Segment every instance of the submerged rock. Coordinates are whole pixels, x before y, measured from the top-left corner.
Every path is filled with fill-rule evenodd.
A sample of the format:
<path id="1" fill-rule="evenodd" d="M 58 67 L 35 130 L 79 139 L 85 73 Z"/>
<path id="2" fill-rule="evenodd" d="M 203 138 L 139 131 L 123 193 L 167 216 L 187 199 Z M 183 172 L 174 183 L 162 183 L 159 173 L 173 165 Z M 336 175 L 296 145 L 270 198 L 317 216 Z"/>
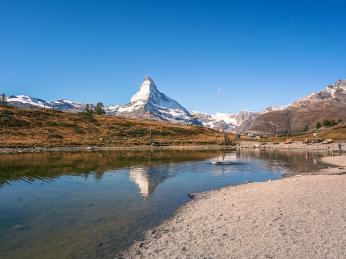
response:
<path id="1" fill-rule="evenodd" d="M 188 194 L 187 196 L 192 199 L 195 198 L 195 194 Z"/>

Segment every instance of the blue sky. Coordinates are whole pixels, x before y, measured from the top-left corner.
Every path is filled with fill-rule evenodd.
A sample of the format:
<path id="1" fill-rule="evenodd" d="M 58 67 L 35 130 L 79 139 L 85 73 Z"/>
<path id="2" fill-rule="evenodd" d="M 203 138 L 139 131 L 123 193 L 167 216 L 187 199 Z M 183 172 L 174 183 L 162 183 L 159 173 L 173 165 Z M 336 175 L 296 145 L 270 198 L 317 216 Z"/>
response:
<path id="1" fill-rule="evenodd" d="M 70 1 L 58 0 L 32 1 L 0 0 L 0 91 L 8 94 L 25 94 L 50 100 L 65 98 L 86 102 L 102 101 L 106 104 L 118 104 L 127 103 L 138 87 L 145 75 L 151 75 L 160 90 L 176 100 L 189 109 L 207 112 L 237 112 L 242 109 L 260 110 L 270 105 L 286 104 L 297 98 L 318 90 L 338 79 L 346 78 L 346 1 L 194 1 L 100 1 Z"/>

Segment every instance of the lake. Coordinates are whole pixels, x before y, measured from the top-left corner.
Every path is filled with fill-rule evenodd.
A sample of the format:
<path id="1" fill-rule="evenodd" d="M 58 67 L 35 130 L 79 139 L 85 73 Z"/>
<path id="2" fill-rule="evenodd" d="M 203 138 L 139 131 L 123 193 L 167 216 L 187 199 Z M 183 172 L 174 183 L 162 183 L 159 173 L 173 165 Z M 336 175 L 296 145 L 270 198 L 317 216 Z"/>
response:
<path id="1" fill-rule="evenodd" d="M 318 161 L 321 154 L 307 152 L 247 150 L 225 153 L 218 151 L 176 151 L 96 152 L 17 154 L 0 154 L 0 258 L 113 258 L 118 253 L 125 249 L 135 240 L 141 240 L 145 231 L 160 224 L 163 220 L 172 215 L 177 208 L 190 200 L 188 193 L 207 191 L 229 185 L 236 185 L 251 181 L 265 181 L 295 174 L 310 173 L 326 166 Z M 215 165 L 210 162 L 223 160 L 233 160 L 238 162 L 231 165 Z"/>

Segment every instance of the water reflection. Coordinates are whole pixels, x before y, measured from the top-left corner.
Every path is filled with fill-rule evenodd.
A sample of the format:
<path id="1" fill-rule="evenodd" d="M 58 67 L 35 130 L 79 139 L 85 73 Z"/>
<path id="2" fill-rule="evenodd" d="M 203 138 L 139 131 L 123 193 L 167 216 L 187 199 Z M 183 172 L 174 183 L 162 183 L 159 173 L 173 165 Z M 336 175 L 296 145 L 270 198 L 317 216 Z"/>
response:
<path id="1" fill-rule="evenodd" d="M 130 245 L 133 240 L 141 239 L 144 231 L 160 223 L 174 212 L 176 208 L 189 200 L 187 193 L 205 191 L 229 185 L 234 185 L 250 181 L 263 181 L 280 178 L 284 174 L 293 174 L 318 170 L 322 165 L 317 161 L 320 154 L 301 152 L 271 152 L 263 151 L 246 150 L 239 152 L 226 153 L 213 151 L 97 152 L 0 155 L 0 253 L 2 258 L 43 258 L 113 258 L 115 254 Z M 227 160 L 237 162 L 230 165 L 218 166 L 210 162 L 216 160 Z"/>
<path id="2" fill-rule="evenodd" d="M 117 152 L 105 151 L 103 152 L 53 153 L 38 153 L 34 154 L 30 153 L 22 154 L 0 154 L 0 189 L 3 184 L 8 184 L 13 181 L 20 180 L 31 182 L 37 180 L 50 180 L 63 175 L 78 175 L 94 173 L 97 179 L 101 179 L 104 174 L 116 169 L 134 166 L 141 166 L 148 167 L 158 165 L 189 161 L 196 161 L 206 159 L 215 156 L 215 151 L 147 151 Z"/>
<path id="3" fill-rule="evenodd" d="M 270 166 L 274 166 L 278 164 L 286 166 L 297 171 L 307 172 L 311 170 L 311 166 L 315 165 L 317 169 L 324 166 L 318 163 L 317 158 L 323 154 L 319 153 L 314 153 L 307 151 L 298 152 L 289 150 L 279 151 L 266 151 L 250 149 L 229 153 L 213 151 L 172 151 L 118 152 L 91 152 L 69 153 L 51 153 L 29 154 L 0 154 L 0 186 L 19 180 L 30 182 L 37 180 L 49 181 L 62 175 L 80 175 L 94 173 L 97 179 L 102 179 L 103 175 L 120 168 L 135 167 L 131 169 L 131 180 L 137 183 L 140 189 L 144 186 L 145 178 L 150 178 L 150 168 L 159 165 L 182 162 L 190 162 L 208 159 L 211 161 L 233 160 L 249 161 L 254 159 L 271 161 Z M 223 173 L 215 169 L 216 174 Z M 143 183 L 139 184 L 141 180 Z"/>
<path id="4" fill-rule="evenodd" d="M 287 174 L 293 174 L 310 173 L 318 170 L 327 167 L 324 163 L 319 162 L 319 158 L 328 154 L 329 153 L 323 152 L 316 152 L 304 150 L 270 150 L 249 149 L 245 150 L 239 150 L 230 155 L 229 159 L 233 159 L 245 161 L 252 161 L 255 159 L 269 162 L 267 166 L 273 170 L 279 169 L 280 170 L 285 170 Z"/>
<path id="5" fill-rule="evenodd" d="M 147 198 L 152 191 L 153 189 L 153 187 L 150 191 L 149 186 L 150 188 L 149 179 L 149 169 L 147 168 L 133 168 L 129 170 L 129 177 L 131 181 L 135 183 L 138 187 L 139 189 L 139 193 L 145 198 Z"/>

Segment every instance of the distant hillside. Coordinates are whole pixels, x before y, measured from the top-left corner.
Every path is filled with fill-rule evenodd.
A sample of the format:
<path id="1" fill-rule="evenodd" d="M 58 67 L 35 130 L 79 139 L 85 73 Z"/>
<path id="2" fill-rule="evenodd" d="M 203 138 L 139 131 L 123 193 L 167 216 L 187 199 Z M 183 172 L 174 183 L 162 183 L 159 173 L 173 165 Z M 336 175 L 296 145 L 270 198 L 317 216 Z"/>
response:
<path id="1" fill-rule="evenodd" d="M 303 132 L 305 128 L 308 130 L 314 129 L 317 122 L 321 122 L 324 120 L 333 120 L 337 121 L 340 119 L 346 122 L 346 80 L 339 80 L 332 85 L 330 85 L 318 93 L 314 93 L 296 101 L 282 109 L 274 110 L 258 115 L 252 122 L 248 130 L 263 133 L 269 133 L 274 134 L 277 132 L 282 133 L 287 132 L 291 133 L 298 132 Z"/>
<path id="2" fill-rule="evenodd" d="M 342 125 L 344 126 L 338 126 L 330 128 L 324 128 L 318 131 L 317 132 L 317 137 L 323 140 L 330 139 L 331 139 L 335 141 L 345 141 L 346 139 L 346 125 Z M 289 136 L 289 139 L 292 140 L 301 141 L 305 141 L 307 138 L 313 141 L 314 137 L 313 133 L 305 133 L 307 134 L 293 135 Z M 272 141 L 275 142 L 285 141 L 287 137 L 285 135 L 281 136 L 277 138 L 273 137 Z"/>
<path id="3" fill-rule="evenodd" d="M 0 107 L 0 147 L 7 147 L 55 146 L 90 146 L 88 145 L 109 146 L 148 145 L 152 142 L 157 145 L 188 145 L 215 144 L 223 141 L 222 133 L 213 130 L 198 126 L 188 126 L 152 120 L 142 120 L 119 117 L 107 116 L 96 116 L 90 117 L 84 113 L 68 113 L 47 109 L 19 109 L 11 107 Z"/>

